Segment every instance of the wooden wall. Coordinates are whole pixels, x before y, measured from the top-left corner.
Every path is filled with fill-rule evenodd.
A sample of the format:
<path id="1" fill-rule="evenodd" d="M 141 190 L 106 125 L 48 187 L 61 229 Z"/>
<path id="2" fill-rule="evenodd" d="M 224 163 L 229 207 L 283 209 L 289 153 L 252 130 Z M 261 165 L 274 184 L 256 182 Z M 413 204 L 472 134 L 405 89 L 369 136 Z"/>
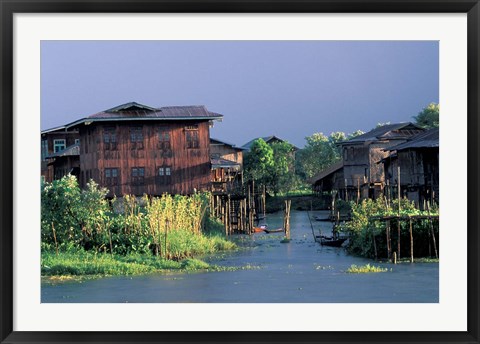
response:
<path id="1" fill-rule="evenodd" d="M 41 141 L 48 141 L 47 142 L 48 152 L 47 154 L 49 155 L 54 153 L 54 140 L 59 139 L 64 139 L 67 147 L 75 144 L 75 140 L 80 138 L 79 131 L 71 131 L 67 132 L 62 130 L 55 131 L 41 134 Z M 52 166 L 48 166 L 48 161 L 42 159 L 41 164 L 41 175 L 45 177 L 45 181 L 52 182 L 54 178 L 54 171 Z M 43 143 L 41 142 L 41 150 Z"/>
<path id="2" fill-rule="evenodd" d="M 121 122 L 99 123 L 81 127 L 80 182 L 83 187 L 90 177 L 101 185 L 106 187 L 111 191 L 109 196 L 129 194 L 140 195 L 145 193 L 149 195 L 159 195 L 163 193 L 182 194 L 192 194 L 196 188 L 197 191 L 208 189 L 210 177 L 209 122 L 199 122 L 188 121 L 164 122 L 138 122 Z M 186 127 L 198 125 L 198 148 L 187 148 Z M 114 185 L 107 185 L 105 174 L 105 168 L 117 168 L 119 172 L 118 182 Z M 143 185 L 133 185 L 132 168 L 143 168 L 144 168 Z M 104 143 L 104 135 L 105 131 L 114 129 L 116 136 L 116 146 L 114 150 L 111 144 Z M 141 127 L 143 142 L 131 142 L 131 127 Z M 170 134 L 170 150 L 160 143 L 159 134 L 160 130 L 164 130 Z M 171 168 L 171 176 L 159 176 L 158 171 L 160 167 Z"/>
<path id="3" fill-rule="evenodd" d="M 212 144 L 210 147 L 210 153 L 213 158 L 216 154 L 217 155 L 221 158 L 229 160 L 240 164 L 243 166 L 243 151 L 238 149 L 233 148 L 227 145 Z"/>

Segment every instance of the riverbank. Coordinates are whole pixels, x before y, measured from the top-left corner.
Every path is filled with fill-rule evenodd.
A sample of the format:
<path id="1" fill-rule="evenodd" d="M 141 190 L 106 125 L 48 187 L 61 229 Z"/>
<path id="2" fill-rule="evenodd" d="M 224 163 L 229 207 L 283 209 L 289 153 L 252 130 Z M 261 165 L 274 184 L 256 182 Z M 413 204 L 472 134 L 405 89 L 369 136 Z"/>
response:
<path id="1" fill-rule="evenodd" d="M 98 253 L 79 250 L 74 252 L 42 252 L 41 261 L 41 272 L 42 280 L 46 282 L 60 282 L 73 280 L 77 281 L 112 276 L 128 276 L 154 274 L 183 273 L 196 272 L 227 271 L 255 269 L 255 267 L 248 264 L 241 266 L 233 267 L 210 264 L 198 258 L 188 258 L 178 261 L 166 259 L 150 255 L 140 254 L 130 254 L 126 256 L 106 253 Z"/>

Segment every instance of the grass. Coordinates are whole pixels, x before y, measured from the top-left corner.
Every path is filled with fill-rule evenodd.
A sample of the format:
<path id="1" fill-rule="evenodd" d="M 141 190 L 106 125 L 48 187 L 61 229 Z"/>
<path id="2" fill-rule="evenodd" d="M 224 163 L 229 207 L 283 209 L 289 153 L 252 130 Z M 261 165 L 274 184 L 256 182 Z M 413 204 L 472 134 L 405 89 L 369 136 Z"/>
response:
<path id="1" fill-rule="evenodd" d="M 178 261 L 164 259 L 150 255 L 132 254 L 126 256 L 118 255 L 112 255 L 108 253 L 96 253 L 79 250 L 72 252 L 60 252 L 57 256 L 55 252 L 43 251 L 41 258 L 41 275 L 51 282 L 60 282 L 118 275 L 138 275 L 156 273 L 185 272 L 206 271 L 226 271 L 255 269 L 259 267 L 250 265 L 239 267 L 228 267 L 211 265 L 199 259 L 192 258 L 188 258 Z"/>
<path id="2" fill-rule="evenodd" d="M 345 271 L 348 273 L 373 273 L 384 272 L 389 271 L 387 270 L 389 269 L 385 268 L 378 267 L 368 264 L 362 266 L 352 265 Z"/>

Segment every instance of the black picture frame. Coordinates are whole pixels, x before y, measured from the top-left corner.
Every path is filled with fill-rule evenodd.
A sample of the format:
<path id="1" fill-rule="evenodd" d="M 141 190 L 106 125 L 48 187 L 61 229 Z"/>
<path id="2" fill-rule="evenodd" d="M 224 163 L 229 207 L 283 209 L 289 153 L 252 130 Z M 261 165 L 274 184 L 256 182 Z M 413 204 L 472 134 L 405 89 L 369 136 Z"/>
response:
<path id="1" fill-rule="evenodd" d="M 0 50 L 1 66 L 0 75 L 1 85 L 0 96 L 1 102 L 0 131 L 1 148 L 0 191 L 1 198 L 0 213 L 1 224 L 0 232 L 0 343 L 70 342 L 141 343 L 252 342 L 260 343 L 287 342 L 297 343 L 310 342 L 355 343 L 359 342 L 434 343 L 479 343 L 479 249 L 479 226 L 478 197 L 480 193 L 479 182 L 479 96 L 479 83 L 480 79 L 479 60 L 480 5 L 478 0 L 412 0 L 408 1 L 362 0 L 308 0 L 294 1 L 270 0 L 250 1 L 203 0 L 195 1 L 163 0 L 126 0 L 122 1 L 94 0 L 73 1 L 63 0 L 40 0 L 36 1 L 0 0 L 1 30 Z M 339 13 L 467 13 L 468 29 L 468 160 L 467 164 L 468 182 L 468 270 L 467 277 L 468 296 L 467 332 L 230 332 L 17 332 L 13 331 L 13 229 L 13 180 L 15 173 L 13 167 L 13 14 L 18 13 L 109 13 L 142 13 L 146 12 L 181 13 L 226 13 L 230 12 L 245 13 L 300 13 L 304 12 Z"/>

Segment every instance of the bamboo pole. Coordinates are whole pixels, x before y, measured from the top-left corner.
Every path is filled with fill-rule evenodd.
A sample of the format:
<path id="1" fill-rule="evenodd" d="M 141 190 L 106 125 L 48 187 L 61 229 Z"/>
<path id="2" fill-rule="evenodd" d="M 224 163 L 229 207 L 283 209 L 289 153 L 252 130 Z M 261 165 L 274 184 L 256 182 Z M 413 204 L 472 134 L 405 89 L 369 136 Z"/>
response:
<path id="1" fill-rule="evenodd" d="M 51 225 L 54 239 L 56 249 L 56 253 L 57 257 L 59 253 L 58 250 L 58 245 L 56 237 L 56 232 L 54 227 L 54 223 L 52 221 Z"/>
<path id="2" fill-rule="evenodd" d="M 387 253 L 387 258 L 390 259 L 391 257 L 391 250 L 390 233 L 390 222 L 388 219 L 386 222 L 386 229 Z"/>
<path id="3" fill-rule="evenodd" d="M 413 231 L 412 220 L 410 217 L 409 221 L 409 225 L 410 239 L 410 261 L 412 264 L 414 260 L 413 245 Z"/>
<path id="4" fill-rule="evenodd" d="M 435 256 L 438 260 L 438 253 L 436 243 L 435 235 L 433 225 L 433 221 L 431 217 L 430 216 L 430 210 L 429 203 L 427 200 L 427 210 L 429 217 L 428 222 L 429 220 L 431 234 L 432 236 L 433 243 L 435 255 Z"/>
<path id="5" fill-rule="evenodd" d="M 400 171 L 400 166 L 398 166 L 398 214 L 399 218 L 397 222 L 397 233 L 398 231 L 397 245 L 398 259 L 400 259 L 400 251 L 401 227 L 400 217 L 401 215 L 401 190 Z"/>

